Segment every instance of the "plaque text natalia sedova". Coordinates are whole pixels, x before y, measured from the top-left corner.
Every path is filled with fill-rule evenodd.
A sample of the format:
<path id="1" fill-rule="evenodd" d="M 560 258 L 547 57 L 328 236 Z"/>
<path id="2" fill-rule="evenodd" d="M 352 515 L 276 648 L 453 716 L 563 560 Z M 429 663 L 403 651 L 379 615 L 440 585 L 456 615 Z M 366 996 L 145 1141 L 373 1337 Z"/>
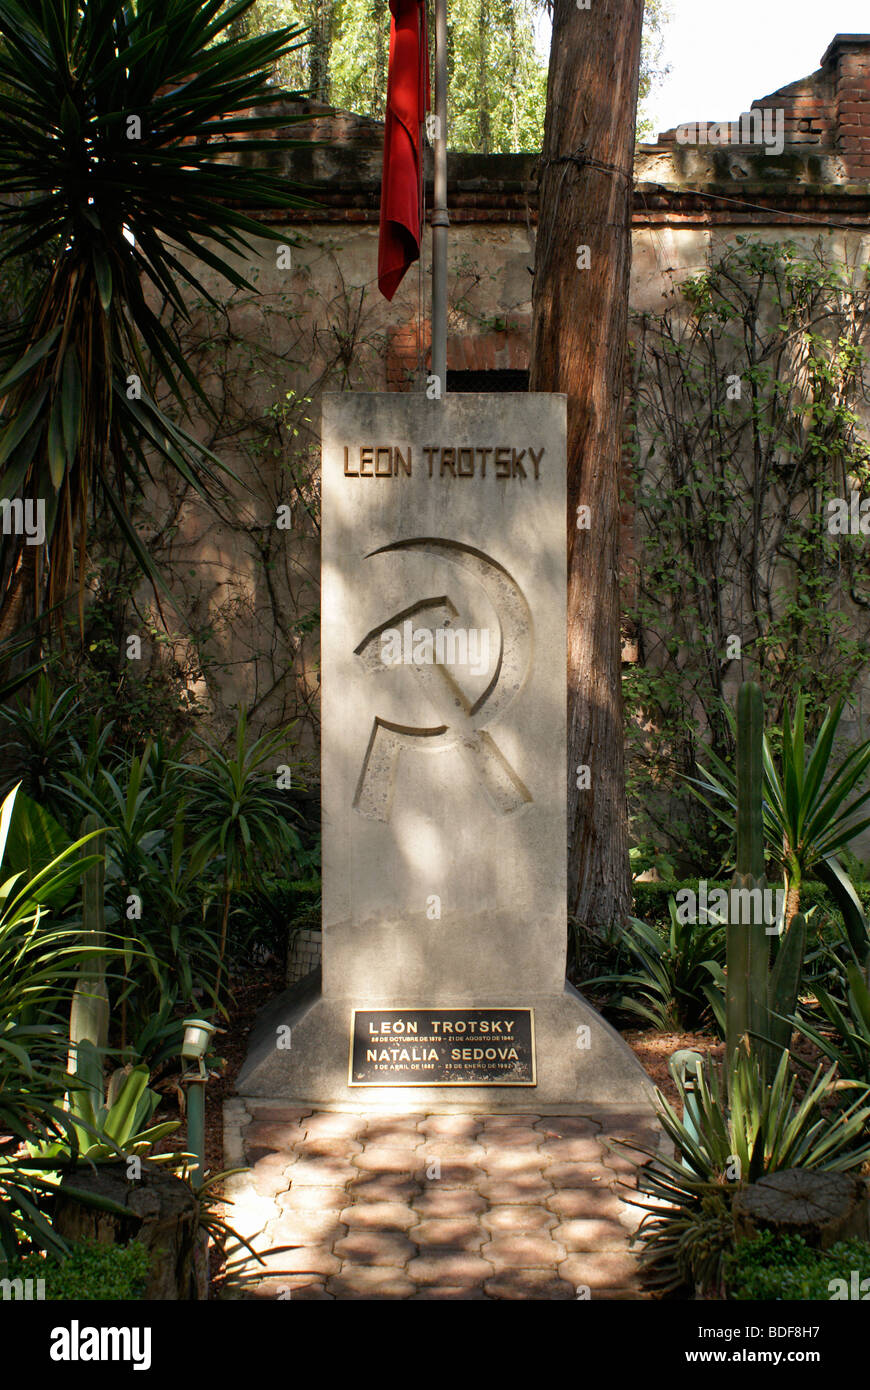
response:
<path id="1" fill-rule="evenodd" d="M 483 1006 L 479 1007 L 456 1007 L 357 1009 L 352 1011 L 349 1072 L 349 1086 L 422 1086 L 467 1085 L 534 1086 L 536 1082 L 534 1012 L 532 1008 Z"/>

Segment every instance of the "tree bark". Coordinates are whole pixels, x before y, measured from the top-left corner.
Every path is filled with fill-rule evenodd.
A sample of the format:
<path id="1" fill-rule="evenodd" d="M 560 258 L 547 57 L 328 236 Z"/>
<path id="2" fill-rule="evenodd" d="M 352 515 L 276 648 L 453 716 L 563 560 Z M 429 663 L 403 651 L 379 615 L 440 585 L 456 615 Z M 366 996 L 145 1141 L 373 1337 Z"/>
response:
<path id="1" fill-rule="evenodd" d="M 134 1239 L 145 1245 L 149 1255 L 149 1272 L 143 1297 L 147 1300 L 197 1300 L 207 1297 L 207 1284 L 203 1285 L 202 1241 L 199 1226 L 199 1206 L 190 1187 L 160 1165 L 144 1162 L 139 1180 L 128 1179 L 124 1162 L 107 1162 L 91 1167 L 84 1164 L 65 1173 L 55 1202 L 54 1227 L 63 1238 L 73 1241 L 88 1240 L 103 1244 L 125 1244 Z M 106 1198 L 127 1209 L 127 1216 L 100 1209 L 78 1199 L 75 1193 L 84 1193 L 92 1199 Z"/>
<path id="2" fill-rule="evenodd" d="M 633 151 L 644 0 L 595 0 L 590 10 L 579 10 L 574 0 L 555 0 L 544 141 L 539 177 L 539 214 L 533 298 L 531 390 L 568 394 L 568 587 L 569 909 L 584 930 L 595 933 L 626 916 L 630 906 L 621 680 L 619 542 L 623 388 L 631 249 L 630 234 Z M 589 529 L 578 527 L 579 506 L 589 507 Z M 590 269 L 579 268 L 579 247 L 588 247 Z M 578 787 L 578 768 L 589 768 L 589 788 Z"/>

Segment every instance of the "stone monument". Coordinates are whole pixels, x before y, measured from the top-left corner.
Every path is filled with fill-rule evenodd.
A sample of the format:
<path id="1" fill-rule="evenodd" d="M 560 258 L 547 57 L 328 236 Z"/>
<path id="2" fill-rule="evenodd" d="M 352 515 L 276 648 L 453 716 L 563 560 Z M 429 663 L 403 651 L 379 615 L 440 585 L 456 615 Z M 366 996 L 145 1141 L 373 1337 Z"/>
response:
<path id="1" fill-rule="evenodd" d="M 322 492 L 322 728 L 323 906 L 322 991 L 288 992 L 261 1015 L 238 1087 L 240 1093 L 322 1104 L 349 1102 L 412 1110 L 446 1106 L 514 1110 L 593 1104 L 647 1108 L 651 1091 L 644 1073 L 617 1033 L 566 982 L 566 397 L 534 394 L 451 395 L 434 402 L 419 394 L 343 394 L 324 397 Z"/>

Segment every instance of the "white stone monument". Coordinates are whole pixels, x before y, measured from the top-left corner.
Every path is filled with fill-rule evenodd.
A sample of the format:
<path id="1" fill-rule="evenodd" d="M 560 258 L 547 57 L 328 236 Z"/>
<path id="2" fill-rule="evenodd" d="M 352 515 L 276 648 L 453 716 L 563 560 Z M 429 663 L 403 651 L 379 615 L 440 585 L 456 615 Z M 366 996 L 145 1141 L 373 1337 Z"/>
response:
<path id="1" fill-rule="evenodd" d="M 325 1104 L 352 1101 L 414 1110 L 446 1105 L 519 1110 L 585 1104 L 647 1107 L 650 1089 L 643 1071 L 616 1032 L 566 982 L 566 398 L 535 394 L 451 395 L 434 402 L 416 394 L 344 394 L 324 397 L 322 495 L 322 701 L 323 933 L 322 993 L 284 996 L 263 1014 L 238 1086 L 241 1093 Z"/>

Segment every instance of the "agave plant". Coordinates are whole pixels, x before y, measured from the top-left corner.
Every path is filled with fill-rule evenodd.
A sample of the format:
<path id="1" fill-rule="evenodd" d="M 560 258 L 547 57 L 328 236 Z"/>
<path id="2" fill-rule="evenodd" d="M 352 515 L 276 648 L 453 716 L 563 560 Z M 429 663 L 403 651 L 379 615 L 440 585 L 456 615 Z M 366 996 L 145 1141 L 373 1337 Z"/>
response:
<path id="1" fill-rule="evenodd" d="M 637 969 L 607 974 L 585 981 L 583 987 L 608 986 L 608 1006 L 637 1015 L 661 1031 L 691 1031 L 705 1024 L 711 1005 L 711 976 L 720 971 L 724 956 L 724 928 L 717 924 L 702 926 L 680 920 L 675 899 L 669 899 L 670 924 L 666 938 L 653 926 L 637 918 L 629 918 L 621 937 L 621 943 L 629 952 Z"/>
<path id="2" fill-rule="evenodd" d="M 633 1141 L 629 1148 L 645 1155 L 637 1176 L 637 1195 L 625 1199 L 647 1211 L 636 1236 L 642 1248 L 640 1258 L 648 1283 L 661 1292 L 673 1291 L 688 1282 L 715 1288 L 720 1281 L 722 1260 L 734 1246 L 729 1206 L 737 1189 L 767 1174 L 789 1168 L 822 1169 L 839 1172 L 858 1171 L 870 1158 L 868 1088 L 836 1080 L 836 1069 L 816 1071 L 800 1100 L 796 1094 L 796 1078 L 789 1076 L 789 1055 L 783 1051 L 771 1083 L 766 1085 L 759 1057 L 742 1049 L 724 1066 L 700 1065 L 691 1082 L 675 1077 L 684 1118 L 680 1116 L 663 1094 L 657 1091 L 658 1120 L 675 1149 L 675 1156 L 643 1148 Z M 839 1089 L 856 1092 L 855 1098 L 832 1116 L 824 1114 L 821 1104 Z"/>
<path id="3" fill-rule="evenodd" d="M 779 769 L 766 735 L 763 741 L 763 825 L 767 856 L 780 867 L 787 884 L 786 919 L 789 923 L 799 910 L 801 885 L 809 870 L 823 865 L 848 846 L 849 842 L 870 825 L 870 816 L 862 815 L 870 798 L 870 787 L 862 787 L 870 767 L 870 739 L 858 744 L 836 767 L 831 767 L 833 745 L 844 707 L 841 700 L 828 711 L 812 748 L 805 747 L 806 697 L 797 699 L 793 721 L 787 709 L 783 719 L 781 759 Z M 689 779 L 707 808 L 733 830 L 736 820 L 737 796 L 736 773 L 712 752 L 707 753 L 712 771 L 700 767 L 700 779 Z"/>
<path id="4" fill-rule="evenodd" d="M 177 1120 L 150 1124 L 161 1097 L 148 1086 L 149 1070 L 143 1065 L 121 1069 L 111 1079 L 108 1097 L 103 1096 L 103 1061 L 99 1051 L 86 1041 L 78 1044 L 78 1073 L 83 1083 L 71 1091 L 69 1099 L 70 1128 L 66 1136 L 49 1141 L 28 1146 L 32 1156 L 41 1159 L 59 1159 L 63 1164 L 80 1157 L 90 1161 L 113 1160 L 123 1156 L 148 1154 L 157 1141 L 179 1128 Z"/>
<path id="5" fill-rule="evenodd" d="M 284 177 L 268 172 L 261 159 L 291 142 L 261 136 L 276 118 L 261 111 L 283 94 L 270 84 L 275 62 L 302 42 L 299 26 L 240 39 L 237 23 L 255 0 L 0 0 L 0 226 L 6 259 L 40 255 L 48 268 L 0 348 L 5 367 L 0 384 L 0 496 L 45 499 L 45 547 L 27 546 L 24 537 L 9 537 L 0 556 L 0 634 L 28 592 L 59 603 L 78 586 L 81 619 L 89 523 L 95 507 L 104 507 L 144 571 L 158 584 L 161 580 L 132 520 L 128 504 L 157 457 L 200 494 L 211 497 L 229 472 L 214 454 L 157 403 L 168 393 L 185 416 L 188 397 L 210 411 L 204 391 L 160 314 L 165 303 L 187 319 L 186 291 L 214 302 L 195 265 L 202 263 L 235 286 L 252 288 L 232 257 L 252 260 L 252 238 L 285 239 L 244 209 L 283 209 L 303 203 Z"/>

